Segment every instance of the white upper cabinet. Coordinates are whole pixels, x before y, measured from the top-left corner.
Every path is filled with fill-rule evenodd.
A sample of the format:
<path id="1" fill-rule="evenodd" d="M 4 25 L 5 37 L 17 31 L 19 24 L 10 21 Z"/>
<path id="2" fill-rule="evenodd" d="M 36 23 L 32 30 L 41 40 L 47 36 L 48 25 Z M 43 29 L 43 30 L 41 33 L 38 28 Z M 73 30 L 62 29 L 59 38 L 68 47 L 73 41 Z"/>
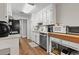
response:
<path id="1" fill-rule="evenodd" d="M 0 6 L 0 21 L 7 21 L 8 20 L 7 17 L 7 3 L 1 3 Z"/>
<path id="2" fill-rule="evenodd" d="M 35 21 L 37 23 L 43 23 L 43 25 L 49 25 L 57 23 L 56 22 L 56 4 L 49 4 L 49 5 L 45 7 L 36 13 L 34 13 L 32 17 L 36 18 L 34 19 L 32 20 Z"/>
<path id="3" fill-rule="evenodd" d="M 41 17 L 43 24 L 44 25 L 49 25 L 57 23 L 56 22 L 56 5 L 55 4 L 51 4 L 41 10 L 42 14 L 41 12 L 39 17 Z"/>
<path id="4" fill-rule="evenodd" d="M 43 22 L 42 19 L 43 18 L 42 14 L 42 10 L 38 12 L 38 19 L 39 23 L 42 23 Z"/>
<path id="5" fill-rule="evenodd" d="M 47 25 L 47 9 L 45 7 L 42 11 L 43 13 L 42 17 L 43 23 L 43 25 Z"/>
<path id="6" fill-rule="evenodd" d="M 54 4 L 49 5 L 46 9 L 47 9 L 47 14 L 46 12 L 47 16 L 47 18 L 46 16 L 47 20 L 47 25 L 55 24 L 56 22 L 56 5 Z"/>

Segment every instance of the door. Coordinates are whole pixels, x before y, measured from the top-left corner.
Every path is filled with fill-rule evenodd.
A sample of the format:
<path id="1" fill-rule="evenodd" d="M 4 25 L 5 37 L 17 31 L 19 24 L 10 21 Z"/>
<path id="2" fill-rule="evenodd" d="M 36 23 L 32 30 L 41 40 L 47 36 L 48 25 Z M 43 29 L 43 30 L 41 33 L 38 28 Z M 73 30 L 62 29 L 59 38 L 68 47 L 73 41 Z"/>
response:
<path id="1" fill-rule="evenodd" d="M 22 19 L 21 21 L 20 19 L 20 33 L 22 37 L 26 37 L 27 35 L 27 20 L 26 19 Z"/>

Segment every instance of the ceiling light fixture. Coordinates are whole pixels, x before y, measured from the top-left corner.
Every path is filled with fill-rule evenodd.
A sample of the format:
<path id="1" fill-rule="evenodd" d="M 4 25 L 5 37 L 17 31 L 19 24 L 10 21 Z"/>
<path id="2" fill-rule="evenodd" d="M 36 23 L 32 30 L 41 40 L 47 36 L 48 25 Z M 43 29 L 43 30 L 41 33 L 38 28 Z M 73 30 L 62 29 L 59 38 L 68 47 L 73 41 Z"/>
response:
<path id="1" fill-rule="evenodd" d="M 24 5 L 22 12 L 23 11 L 25 13 L 30 13 L 35 7 L 35 5 L 31 5 L 27 3 Z"/>

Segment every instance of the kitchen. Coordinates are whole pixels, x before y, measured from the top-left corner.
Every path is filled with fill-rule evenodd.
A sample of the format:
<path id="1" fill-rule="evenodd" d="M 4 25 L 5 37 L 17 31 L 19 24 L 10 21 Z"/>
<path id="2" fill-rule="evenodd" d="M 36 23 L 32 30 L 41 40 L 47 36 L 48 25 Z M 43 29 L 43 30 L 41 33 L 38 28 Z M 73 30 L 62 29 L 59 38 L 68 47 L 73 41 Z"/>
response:
<path id="1" fill-rule="evenodd" d="M 0 47 L 1 51 L 4 51 L 1 53 L 0 54 L 6 54 L 5 52 L 6 50 L 9 51 L 7 54 L 16 55 L 20 54 L 21 56 L 22 54 L 25 55 L 53 55 L 51 54 L 56 55 L 79 55 L 79 25 L 78 21 L 79 17 L 78 14 L 79 16 L 78 10 L 79 12 L 79 4 L 77 3 L 1 3 L 0 5 L 1 9 L 0 14 L 0 23 L 1 21 L 5 21 L 9 24 L 10 28 L 9 32 L 11 33 L 6 34 L 9 36 L 7 37 L 1 37 L 2 41 L 0 41 L 1 46 Z M 8 40 L 9 39 L 15 39 L 13 40 Z M 8 45 L 7 43 L 8 41 L 9 43 Z M 5 45 L 7 45 L 7 47 L 5 47 Z M 2 33 L 0 34 L 1 36 L 2 34 Z M 5 39 L 7 40 L 3 40 L 4 39 Z M 11 27 L 12 25 L 12 29 Z M 4 46 L 2 46 L 3 44 Z M 18 53 L 17 51 L 18 49 Z M 6 44 L 5 43 L 6 41 Z M 12 43 L 13 42 L 15 43 Z M 32 50 L 34 51 L 31 51 Z"/>

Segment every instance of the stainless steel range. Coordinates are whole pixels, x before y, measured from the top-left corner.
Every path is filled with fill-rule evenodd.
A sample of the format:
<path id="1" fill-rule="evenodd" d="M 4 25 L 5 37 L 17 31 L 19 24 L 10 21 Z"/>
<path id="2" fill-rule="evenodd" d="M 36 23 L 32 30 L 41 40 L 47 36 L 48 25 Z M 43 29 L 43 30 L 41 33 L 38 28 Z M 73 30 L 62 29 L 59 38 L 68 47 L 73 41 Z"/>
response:
<path id="1" fill-rule="evenodd" d="M 40 46 L 45 49 L 47 50 L 47 34 L 45 33 L 40 33 Z"/>

